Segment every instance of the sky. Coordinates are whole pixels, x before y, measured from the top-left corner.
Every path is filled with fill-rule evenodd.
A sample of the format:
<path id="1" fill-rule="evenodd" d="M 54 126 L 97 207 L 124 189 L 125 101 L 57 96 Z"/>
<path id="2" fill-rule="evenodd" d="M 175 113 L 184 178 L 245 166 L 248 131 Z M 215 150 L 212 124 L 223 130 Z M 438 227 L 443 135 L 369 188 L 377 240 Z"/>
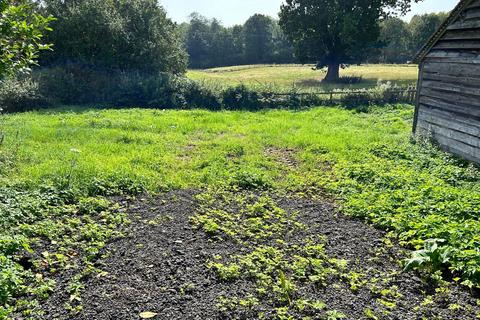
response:
<path id="1" fill-rule="evenodd" d="M 276 18 L 282 1 L 282 0 L 160 0 L 160 2 L 167 10 L 170 18 L 179 23 L 187 21 L 189 15 L 193 12 L 197 12 L 209 18 L 216 18 L 220 20 L 227 26 L 238 24 L 243 24 L 252 14 L 259 13 L 269 15 Z M 404 18 L 408 20 L 415 14 L 445 11 L 451 11 L 460 0 L 424 0 L 423 3 L 414 5 L 412 12 Z"/>

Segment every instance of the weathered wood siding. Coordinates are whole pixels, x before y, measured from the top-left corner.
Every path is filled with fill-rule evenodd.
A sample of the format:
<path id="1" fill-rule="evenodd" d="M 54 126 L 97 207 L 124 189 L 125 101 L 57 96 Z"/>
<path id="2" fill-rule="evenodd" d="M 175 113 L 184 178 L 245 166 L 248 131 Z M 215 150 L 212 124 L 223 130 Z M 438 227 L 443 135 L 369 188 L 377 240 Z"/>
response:
<path id="1" fill-rule="evenodd" d="M 476 0 L 468 5 L 457 20 L 450 24 L 442 38 L 434 45 L 421 64 L 415 125 L 415 131 L 430 134 L 444 149 L 470 160 L 480 163 L 480 0 Z"/>

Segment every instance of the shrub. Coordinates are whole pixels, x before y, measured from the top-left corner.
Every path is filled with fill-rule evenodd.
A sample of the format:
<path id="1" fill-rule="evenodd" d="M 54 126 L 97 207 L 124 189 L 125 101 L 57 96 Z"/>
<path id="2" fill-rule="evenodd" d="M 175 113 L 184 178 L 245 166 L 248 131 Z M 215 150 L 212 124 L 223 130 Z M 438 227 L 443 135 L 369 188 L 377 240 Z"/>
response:
<path id="1" fill-rule="evenodd" d="M 40 84 L 40 90 L 43 94 L 48 95 L 58 104 L 79 104 L 100 103 L 120 107 L 149 107 L 172 108 L 206 108 L 217 110 L 221 108 L 220 97 L 214 90 L 181 76 L 177 76 L 167 73 L 147 73 L 136 71 L 120 71 L 101 69 L 91 66 L 76 64 L 68 64 L 61 66 L 41 69 L 35 72 L 34 77 Z"/>
<path id="2" fill-rule="evenodd" d="M 189 80 L 189 90 L 185 94 L 186 98 L 191 108 L 206 108 L 212 110 L 218 110 L 222 109 L 222 102 L 221 97 L 217 90 L 208 87 L 200 83 Z"/>
<path id="3" fill-rule="evenodd" d="M 349 93 L 342 97 L 342 104 L 348 109 L 356 109 L 360 111 L 364 111 L 369 109 L 368 108 L 372 103 L 373 105 L 373 99 L 371 94 L 365 91 L 366 92 L 362 92 L 356 93 L 358 92 Z"/>
<path id="4" fill-rule="evenodd" d="M 356 109 L 362 111 L 368 111 L 368 107 L 372 105 L 376 105 L 400 103 L 412 103 L 411 99 L 410 88 L 402 88 L 392 84 L 391 82 L 384 82 L 379 81 L 376 87 L 372 89 L 366 89 L 349 92 L 342 97 L 341 96 L 340 102 L 348 109 Z"/>
<path id="5" fill-rule="evenodd" d="M 212 110 L 245 110 L 256 111 L 268 108 L 277 109 L 299 108 L 330 104 L 342 104 L 348 109 L 355 109 L 361 111 L 368 111 L 370 105 L 406 102 L 412 97 L 408 92 L 388 83 L 381 83 L 375 89 L 346 92 L 334 92 L 332 100 L 313 93 L 303 93 L 296 91 L 282 92 L 270 87 L 248 87 L 244 85 L 222 89 L 169 73 L 157 72 L 126 71 L 103 69 L 90 65 L 69 63 L 63 65 L 35 70 L 31 78 L 7 80 L 0 89 L 0 106 L 9 111 L 22 111 L 51 104 L 100 104 L 113 107 L 135 107 L 185 109 L 201 108 Z"/>
<path id="6" fill-rule="evenodd" d="M 225 108 L 231 110 L 236 109 L 256 110 L 262 108 L 262 97 L 260 93 L 256 91 L 250 89 L 243 84 L 236 87 L 228 88 L 223 92 L 223 103 Z"/>
<path id="7" fill-rule="evenodd" d="M 363 81 L 363 77 L 359 76 L 341 76 L 336 83 L 341 84 L 345 84 L 349 85 L 354 84 L 358 84 L 362 82 Z"/>
<path id="8" fill-rule="evenodd" d="M 18 78 L 8 78 L 0 82 L 0 109 L 6 112 L 18 112 L 46 106 L 48 103 L 44 96 L 39 91 L 39 86 L 37 82 L 29 78 L 20 79 Z"/>
<path id="9" fill-rule="evenodd" d="M 446 241 L 442 239 L 431 239 L 425 241 L 424 245 L 424 249 L 413 252 L 411 257 L 405 261 L 404 271 L 409 271 L 417 269 L 425 269 L 432 273 L 443 270 L 447 268 L 452 254 L 452 248 L 447 246 L 442 246 Z"/>

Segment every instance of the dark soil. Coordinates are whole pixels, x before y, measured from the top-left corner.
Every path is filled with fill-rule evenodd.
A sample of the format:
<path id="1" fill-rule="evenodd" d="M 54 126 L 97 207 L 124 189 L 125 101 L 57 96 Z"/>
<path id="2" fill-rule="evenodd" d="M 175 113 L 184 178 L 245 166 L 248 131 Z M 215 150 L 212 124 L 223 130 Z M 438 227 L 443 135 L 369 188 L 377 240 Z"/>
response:
<path id="1" fill-rule="evenodd" d="M 252 289 L 253 283 L 247 279 L 241 279 L 231 283 L 222 282 L 206 265 L 207 260 L 216 255 L 228 256 L 238 254 L 245 248 L 231 241 L 214 241 L 203 232 L 192 229 L 189 219 L 199 208 L 194 191 L 183 190 L 169 193 L 153 198 L 139 200 L 127 205 L 132 221 L 127 236 L 108 245 L 104 252 L 109 254 L 98 265 L 109 274 L 89 277 L 82 297 L 83 311 L 77 316 L 68 315 L 63 306 L 69 297 L 58 295 L 44 304 L 45 319 L 103 319 L 140 319 L 139 313 L 148 311 L 157 313 L 156 319 L 172 320 L 177 319 L 258 319 L 245 311 L 220 312 L 217 307 L 219 296 L 232 296 L 245 297 Z M 364 312 L 369 309 L 380 319 L 475 319 L 480 310 L 471 294 L 453 284 L 449 285 L 447 292 L 435 293 L 435 284 L 424 281 L 415 273 L 402 274 L 398 261 L 405 256 L 399 247 L 385 241 L 385 233 L 363 223 L 340 214 L 332 204 L 297 198 L 278 198 L 278 203 L 284 210 L 300 212 L 300 220 L 308 226 L 308 230 L 300 232 L 297 237 L 312 235 L 325 235 L 327 239 L 326 250 L 329 256 L 349 260 L 349 270 L 367 274 L 369 278 L 385 280 L 385 290 L 397 286 L 399 294 L 392 309 L 387 313 L 380 301 L 382 294 L 373 292 L 365 287 L 353 292 L 349 285 L 339 280 L 323 288 L 307 285 L 298 289 L 302 295 L 324 301 L 329 308 L 344 313 L 348 319 L 369 319 Z M 267 310 L 266 318 L 274 318 Z M 325 319 L 319 315 L 310 319 Z"/>

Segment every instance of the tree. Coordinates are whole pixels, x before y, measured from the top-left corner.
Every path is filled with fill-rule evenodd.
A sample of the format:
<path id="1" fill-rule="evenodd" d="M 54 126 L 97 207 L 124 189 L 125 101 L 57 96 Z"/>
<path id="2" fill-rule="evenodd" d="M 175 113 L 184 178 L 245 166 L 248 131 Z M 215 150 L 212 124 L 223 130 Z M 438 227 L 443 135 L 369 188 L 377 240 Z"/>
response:
<path id="1" fill-rule="evenodd" d="M 273 22 L 271 18 L 267 16 L 259 14 L 255 14 L 247 20 L 244 25 L 245 47 L 245 54 L 247 63 L 266 63 L 271 58 L 271 54 L 273 50 Z"/>
<path id="2" fill-rule="evenodd" d="M 273 51 L 271 55 L 272 57 L 271 61 L 275 63 L 291 63 L 295 62 L 294 50 L 292 45 L 286 36 L 283 32 L 277 21 L 275 20 L 272 25 L 273 33 Z"/>
<path id="3" fill-rule="evenodd" d="M 189 63 L 190 67 L 197 68 L 206 68 L 209 64 L 210 47 L 211 45 L 209 40 L 210 34 L 210 24 L 208 20 L 204 17 L 196 13 L 192 13 L 190 16 L 190 20 L 189 27 L 187 31 L 186 42 L 186 48 L 189 55 Z"/>
<path id="4" fill-rule="evenodd" d="M 0 5 L 0 78 L 27 69 L 30 65 L 35 64 L 40 51 L 49 49 L 50 45 L 45 44 L 43 37 L 45 32 L 51 30 L 48 25 L 54 19 L 50 16 L 45 17 L 34 12 L 34 8 L 32 4 L 24 0 L 1 0 Z"/>
<path id="5" fill-rule="evenodd" d="M 281 6 L 280 19 L 280 24 L 285 33 L 295 46 L 297 56 L 302 63 L 315 62 L 318 68 L 328 67 L 328 72 L 325 79 L 326 82 L 335 82 L 339 80 L 339 67 L 344 64 L 361 63 L 368 57 L 371 50 L 378 46 L 380 31 L 379 23 L 381 18 L 396 12 L 405 12 L 409 7 L 412 1 L 418 2 L 418 0 L 288 0 Z"/>
<path id="6" fill-rule="evenodd" d="M 237 25 L 232 27 L 229 31 L 232 43 L 232 47 L 231 60 L 229 61 L 229 65 L 240 65 L 244 63 L 245 59 L 245 52 L 244 33 L 244 29 L 242 25 Z"/>
<path id="7" fill-rule="evenodd" d="M 277 21 L 266 16 L 260 15 L 254 15 L 243 25 L 237 25 L 226 28 L 216 19 L 208 19 L 202 16 L 197 13 L 193 13 L 190 17 L 190 22 L 182 26 L 184 43 L 190 58 L 189 65 L 192 68 L 204 68 L 234 65 L 238 65 L 246 63 L 252 64 L 267 63 L 286 63 L 294 61 L 293 49 L 290 43 L 279 26 Z"/>
<path id="8" fill-rule="evenodd" d="M 409 27 L 411 35 L 410 45 L 410 49 L 413 55 L 421 49 L 421 48 L 436 31 L 447 17 L 449 15 L 446 13 L 430 13 L 432 14 L 415 15 L 409 23 Z"/>
<path id="9" fill-rule="evenodd" d="M 405 63 L 413 57 L 409 47 L 410 35 L 408 24 L 404 21 L 396 17 L 393 17 L 383 20 L 380 25 L 381 31 L 380 40 L 382 43 L 380 62 L 385 63 Z"/>
<path id="10" fill-rule="evenodd" d="M 52 25 L 54 31 L 48 35 L 48 40 L 54 44 L 54 51 L 46 55 L 42 62 L 47 65 L 56 65 L 71 62 L 85 64 L 98 68 L 102 68 L 114 70 L 129 70 L 155 72 L 167 72 L 179 74 L 186 72 L 187 56 L 177 26 L 168 18 L 163 7 L 159 6 L 156 0 L 126 0 L 122 1 L 108 0 L 42 0 L 42 7 L 45 12 L 58 18 Z"/>
<path id="11" fill-rule="evenodd" d="M 185 46 L 190 57 L 189 66 L 193 68 L 203 68 L 216 67 L 237 64 L 242 64 L 244 60 L 244 35 L 242 26 L 235 26 L 230 28 L 226 28 L 216 19 L 208 19 L 196 13 L 190 15 L 190 21 L 186 32 L 185 41 Z"/>

